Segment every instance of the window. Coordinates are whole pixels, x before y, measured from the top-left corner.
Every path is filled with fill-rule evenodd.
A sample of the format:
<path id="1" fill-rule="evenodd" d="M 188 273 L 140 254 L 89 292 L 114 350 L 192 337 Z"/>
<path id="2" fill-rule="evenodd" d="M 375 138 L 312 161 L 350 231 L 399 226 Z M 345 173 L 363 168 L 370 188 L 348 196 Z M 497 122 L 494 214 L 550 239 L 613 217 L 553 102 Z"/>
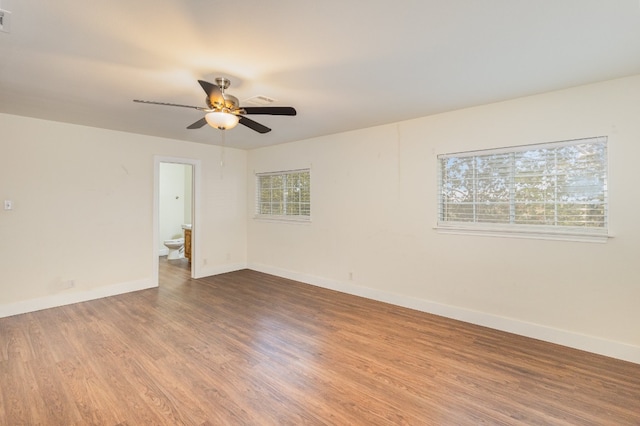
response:
<path id="1" fill-rule="evenodd" d="M 439 168 L 439 205 L 438 228 L 561 235 L 607 235 L 608 218 L 607 193 L 607 137 L 593 138 L 537 145 L 442 155 L 438 156 Z"/>
<path id="2" fill-rule="evenodd" d="M 308 169 L 291 171 L 256 174 L 256 213 L 257 217 L 285 219 L 310 220 L 310 172 Z"/>

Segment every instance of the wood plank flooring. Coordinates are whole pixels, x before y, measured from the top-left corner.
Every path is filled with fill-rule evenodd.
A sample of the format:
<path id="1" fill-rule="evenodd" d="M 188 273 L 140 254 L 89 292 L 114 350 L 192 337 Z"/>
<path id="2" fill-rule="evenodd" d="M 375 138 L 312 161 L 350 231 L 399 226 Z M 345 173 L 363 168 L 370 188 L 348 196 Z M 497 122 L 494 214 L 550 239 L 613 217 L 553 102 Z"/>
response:
<path id="1" fill-rule="evenodd" d="M 640 425 L 640 365 L 624 362 L 294 282 L 248 270 L 197 280 L 190 279 L 186 263 L 161 261 L 160 288 L 0 319 L 0 424 L 11 425 L 521 425 Z"/>

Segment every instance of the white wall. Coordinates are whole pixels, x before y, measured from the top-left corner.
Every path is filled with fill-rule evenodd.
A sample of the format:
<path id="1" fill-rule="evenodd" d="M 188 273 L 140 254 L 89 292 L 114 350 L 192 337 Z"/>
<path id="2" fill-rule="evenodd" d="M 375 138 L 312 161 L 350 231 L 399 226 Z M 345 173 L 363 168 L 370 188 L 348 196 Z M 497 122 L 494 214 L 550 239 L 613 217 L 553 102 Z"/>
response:
<path id="1" fill-rule="evenodd" d="M 191 216 L 192 188 L 192 166 L 190 165 L 171 163 L 161 163 L 159 169 L 159 240 L 158 247 L 161 255 L 167 255 L 169 251 L 163 242 L 170 239 L 181 238 L 184 234 L 182 227 L 183 224 L 191 224 L 192 220 Z"/>
<path id="2" fill-rule="evenodd" d="M 351 293 L 358 294 L 633 361 L 640 362 L 640 261 L 639 189 L 635 173 L 640 152 L 640 76 L 628 78 L 442 114 L 405 122 L 250 151 L 248 159 L 248 182 L 253 182 L 253 173 L 311 167 L 312 193 L 312 223 L 306 225 L 266 222 L 253 219 L 254 189 L 250 183 L 248 194 L 248 262 L 252 268 Z M 609 136 L 610 178 L 610 231 L 615 237 L 605 244 L 438 234 L 435 230 L 437 208 L 436 155 L 442 153 L 555 141 L 601 135 Z"/>
<path id="3" fill-rule="evenodd" d="M 0 200 L 13 199 L 14 211 L 0 210 L 0 317 L 13 314 L 157 285 L 154 254 L 154 169 L 156 156 L 199 160 L 201 165 L 201 206 L 196 273 L 201 276 L 244 267 L 246 260 L 246 152 L 226 147 L 224 173 L 220 169 L 221 147 L 164 139 L 0 114 L 0 153 Z"/>

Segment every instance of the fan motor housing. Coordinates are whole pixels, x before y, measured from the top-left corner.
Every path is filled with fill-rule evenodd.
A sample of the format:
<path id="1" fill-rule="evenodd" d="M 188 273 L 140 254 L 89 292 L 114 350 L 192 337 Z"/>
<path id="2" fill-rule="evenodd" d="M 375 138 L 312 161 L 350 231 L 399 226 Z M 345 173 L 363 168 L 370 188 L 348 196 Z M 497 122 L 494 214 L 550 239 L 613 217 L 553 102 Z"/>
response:
<path id="1" fill-rule="evenodd" d="M 236 97 L 231 95 L 225 94 L 224 97 L 215 97 L 215 99 L 211 99 L 215 96 L 207 97 L 206 99 L 206 103 L 209 108 L 214 110 L 218 110 L 227 109 L 233 111 L 237 110 L 239 106 L 239 101 Z"/>

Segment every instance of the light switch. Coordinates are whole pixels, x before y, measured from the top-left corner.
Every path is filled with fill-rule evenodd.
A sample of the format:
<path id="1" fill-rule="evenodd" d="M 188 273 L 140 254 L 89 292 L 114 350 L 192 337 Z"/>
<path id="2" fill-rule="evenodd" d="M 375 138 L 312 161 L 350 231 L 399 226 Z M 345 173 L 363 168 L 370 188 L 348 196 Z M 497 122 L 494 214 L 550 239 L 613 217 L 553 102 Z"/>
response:
<path id="1" fill-rule="evenodd" d="M 4 210 L 12 210 L 13 208 L 13 204 L 12 200 L 4 200 Z"/>

